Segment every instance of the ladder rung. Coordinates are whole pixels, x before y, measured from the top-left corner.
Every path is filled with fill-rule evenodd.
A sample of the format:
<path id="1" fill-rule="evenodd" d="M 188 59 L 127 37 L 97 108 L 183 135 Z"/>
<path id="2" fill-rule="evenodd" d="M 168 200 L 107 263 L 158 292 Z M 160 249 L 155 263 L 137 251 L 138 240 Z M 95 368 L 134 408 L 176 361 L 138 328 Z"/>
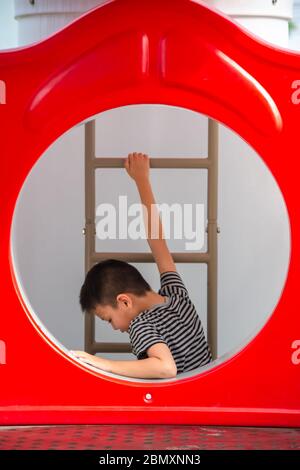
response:
<path id="1" fill-rule="evenodd" d="M 171 158 L 150 158 L 149 161 L 150 168 L 184 168 L 188 169 L 193 168 L 202 168 L 206 169 L 210 167 L 211 161 L 207 158 Z M 125 158 L 107 157 L 99 157 L 93 159 L 94 168 L 124 168 L 124 164 Z"/>
<path id="2" fill-rule="evenodd" d="M 117 259 L 128 262 L 149 262 L 156 263 L 152 253 L 134 252 L 129 253 L 125 252 L 94 252 L 91 257 L 91 262 L 94 263 L 107 259 Z M 182 253 L 178 252 L 176 253 L 172 253 L 172 257 L 175 263 L 177 262 L 182 263 L 209 263 L 209 253 L 205 252 L 201 253 L 189 252 L 184 252 Z"/>

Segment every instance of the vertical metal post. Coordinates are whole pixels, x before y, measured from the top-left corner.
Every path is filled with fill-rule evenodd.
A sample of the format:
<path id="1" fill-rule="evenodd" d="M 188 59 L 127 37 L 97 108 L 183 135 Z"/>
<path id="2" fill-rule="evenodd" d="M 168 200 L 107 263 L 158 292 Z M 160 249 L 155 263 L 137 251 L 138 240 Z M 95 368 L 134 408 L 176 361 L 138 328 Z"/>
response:
<path id="1" fill-rule="evenodd" d="M 85 123 L 85 213 L 86 217 L 85 226 L 85 272 L 87 273 L 93 264 L 92 259 L 95 248 L 95 168 L 94 164 L 95 154 L 95 121 L 93 120 Z M 85 351 L 92 354 L 92 349 L 95 338 L 95 316 L 85 312 Z"/>
<path id="2" fill-rule="evenodd" d="M 208 238 L 208 249 L 209 257 L 207 265 L 207 289 L 207 334 L 212 353 L 213 359 L 217 358 L 218 332 L 217 303 L 218 285 L 217 287 L 218 273 L 218 252 L 217 235 L 219 231 L 217 224 L 218 198 L 218 142 L 219 138 L 218 133 L 218 123 L 212 119 L 208 119 L 208 159 L 211 161 L 208 169 L 208 224 L 207 228 Z"/>

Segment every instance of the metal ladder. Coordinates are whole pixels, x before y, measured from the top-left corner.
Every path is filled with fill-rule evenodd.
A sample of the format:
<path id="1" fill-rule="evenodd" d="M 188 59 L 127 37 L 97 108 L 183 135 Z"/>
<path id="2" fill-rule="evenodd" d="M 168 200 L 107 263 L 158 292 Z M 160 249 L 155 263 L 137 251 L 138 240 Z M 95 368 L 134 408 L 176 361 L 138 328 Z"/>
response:
<path id="1" fill-rule="evenodd" d="M 203 253 L 171 253 L 175 263 L 207 263 L 207 338 L 214 360 L 217 356 L 217 235 L 220 231 L 217 224 L 218 194 L 218 122 L 208 118 L 208 158 L 150 158 L 150 168 L 188 168 L 207 169 L 208 171 L 207 231 L 207 252 Z M 124 158 L 104 157 L 95 157 L 95 119 L 85 123 L 85 227 L 83 231 L 85 238 L 85 272 L 87 273 L 95 263 L 108 258 L 113 258 L 129 262 L 139 262 L 148 263 L 155 262 L 152 253 L 100 252 L 95 252 L 95 181 L 96 169 L 103 168 L 124 168 Z M 100 353 L 131 353 L 132 349 L 130 343 L 95 342 L 95 316 L 85 312 L 85 320 L 84 324 L 85 332 L 85 351 L 91 354 Z"/>

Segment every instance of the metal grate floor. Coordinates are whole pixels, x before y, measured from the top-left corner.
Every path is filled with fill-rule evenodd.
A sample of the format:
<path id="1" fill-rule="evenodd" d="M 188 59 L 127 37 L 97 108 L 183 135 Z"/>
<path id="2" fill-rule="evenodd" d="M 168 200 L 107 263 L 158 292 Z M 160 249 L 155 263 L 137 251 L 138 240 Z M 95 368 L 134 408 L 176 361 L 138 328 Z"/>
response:
<path id="1" fill-rule="evenodd" d="M 32 450 L 36 449 L 43 450 L 126 450 L 160 450 L 164 449 L 173 450 L 179 449 L 222 450 L 300 450 L 300 428 L 268 428 L 246 427 L 219 427 L 188 425 L 49 425 L 45 426 L 0 426 L 0 450 Z"/>

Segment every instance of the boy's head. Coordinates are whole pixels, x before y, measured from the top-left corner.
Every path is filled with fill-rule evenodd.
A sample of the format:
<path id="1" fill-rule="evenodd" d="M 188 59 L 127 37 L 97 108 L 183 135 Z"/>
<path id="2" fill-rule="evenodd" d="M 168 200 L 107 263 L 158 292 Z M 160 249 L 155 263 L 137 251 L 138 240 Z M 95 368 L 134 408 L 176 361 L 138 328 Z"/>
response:
<path id="1" fill-rule="evenodd" d="M 84 283 L 81 288 L 79 298 L 82 312 L 93 313 L 103 320 L 107 321 L 112 324 L 113 328 L 123 331 L 127 331 L 129 324 L 135 314 L 140 312 L 134 312 L 134 301 L 135 297 L 141 297 L 146 295 L 148 291 L 152 290 L 150 286 L 135 267 L 126 262 L 114 259 L 107 259 L 96 264 L 87 273 Z"/>

